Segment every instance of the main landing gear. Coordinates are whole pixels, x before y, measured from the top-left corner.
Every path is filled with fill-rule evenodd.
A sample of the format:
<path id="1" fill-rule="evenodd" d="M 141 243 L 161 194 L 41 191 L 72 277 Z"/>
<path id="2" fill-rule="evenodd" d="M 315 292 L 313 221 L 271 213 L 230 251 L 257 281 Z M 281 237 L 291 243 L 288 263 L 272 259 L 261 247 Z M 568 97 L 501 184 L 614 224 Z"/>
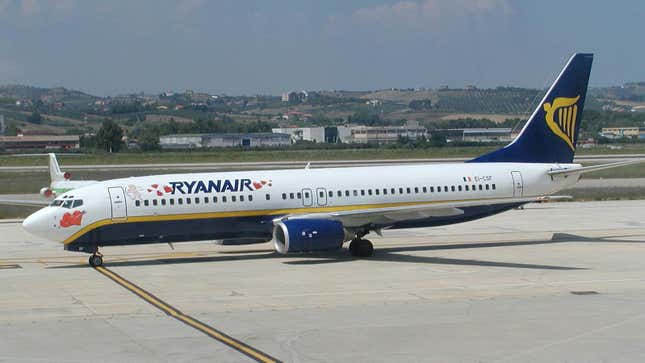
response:
<path id="1" fill-rule="evenodd" d="M 103 265 L 103 256 L 100 252 L 96 251 L 90 256 L 88 261 L 89 261 L 90 266 L 95 267 L 99 267 Z"/>
<path id="2" fill-rule="evenodd" d="M 373 244 L 368 240 L 360 238 L 356 238 L 350 242 L 349 249 L 351 255 L 357 257 L 369 257 L 373 255 Z"/>

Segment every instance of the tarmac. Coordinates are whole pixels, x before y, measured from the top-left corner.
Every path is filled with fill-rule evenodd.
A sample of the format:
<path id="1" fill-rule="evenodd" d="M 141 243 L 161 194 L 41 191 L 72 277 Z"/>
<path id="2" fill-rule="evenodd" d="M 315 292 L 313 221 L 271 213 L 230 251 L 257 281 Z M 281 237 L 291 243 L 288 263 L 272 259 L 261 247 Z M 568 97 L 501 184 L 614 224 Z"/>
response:
<path id="1" fill-rule="evenodd" d="M 63 251 L 61 245 L 28 235 L 16 220 L 0 220 L 0 361 L 16 362 L 67 361 L 127 362 L 132 361 L 205 361 L 228 362 L 262 361 L 317 362 L 643 362 L 645 354 L 645 201 L 600 202 L 536 204 L 478 221 L 444 227 L 385 231 L 383 237 L 369 236 L 376 248 L 374 257 L 363 259 L 351 258 L 345 249 L 336 252 L 282 256 L 273 252 L 271 245 L 223 246 L 208 242 L 174 244 L 174 250 L 165 244 L 104 248 L 105 269 L 88 268 L 86 255 Z"/>

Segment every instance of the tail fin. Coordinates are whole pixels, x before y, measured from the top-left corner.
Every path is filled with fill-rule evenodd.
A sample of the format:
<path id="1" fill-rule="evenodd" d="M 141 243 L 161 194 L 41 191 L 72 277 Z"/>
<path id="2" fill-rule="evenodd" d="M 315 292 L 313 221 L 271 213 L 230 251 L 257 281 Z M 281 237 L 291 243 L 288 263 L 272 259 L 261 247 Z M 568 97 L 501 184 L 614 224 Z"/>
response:
<path id="1" fill-rule="evenodd" d="M 66 174 L 61 171 L 55 155 L 54 153 L 49 153 L 49 169 L 51 182 L 63 181 L 67 179 Z"/>
<path id="2" fill-rule="evenodd" d="M 570 59 L 556 80 L 548 91 L 519 134 L 510 144 L 503 148 L 473 159 L 469 162 L 513 162 L 536 163 L 571 163 L 573 160 L 580 124 L 594 54 L 575 53 Z"/>

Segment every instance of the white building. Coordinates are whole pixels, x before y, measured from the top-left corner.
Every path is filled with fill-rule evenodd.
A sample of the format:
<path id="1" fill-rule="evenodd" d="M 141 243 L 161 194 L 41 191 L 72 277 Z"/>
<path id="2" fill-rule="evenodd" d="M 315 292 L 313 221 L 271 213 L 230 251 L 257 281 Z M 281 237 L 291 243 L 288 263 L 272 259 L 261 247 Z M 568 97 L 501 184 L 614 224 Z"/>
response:
<path id="1" fill-rule="evenodd" d="M 272 131 L 274 133 L 279 133 L 286 134 L 290 135 L 292 144 L 299 141 L 310 141 L 320 143 L 325 143 L 325 127 L 288 127 L 286 128 L 273 128 Z"/>
<path id="2" fill-rule="evenodd" d="M 291 141 L 289 135 L 278 133 L 249 133 L 245 134 L 239 133 L 215 133 L 211 134 L 179 134 L 160 136 L 160 145 L 162 149 L 189 149 L 207 147 L 270 147 L 290 145 Z"/>

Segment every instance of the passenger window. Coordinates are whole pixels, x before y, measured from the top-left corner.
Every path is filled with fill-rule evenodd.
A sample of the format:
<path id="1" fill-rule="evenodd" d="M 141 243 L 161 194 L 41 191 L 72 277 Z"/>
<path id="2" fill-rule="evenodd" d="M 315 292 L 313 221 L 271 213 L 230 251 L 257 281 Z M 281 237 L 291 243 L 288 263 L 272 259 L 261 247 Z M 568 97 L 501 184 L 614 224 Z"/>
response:
<path id="1" fill-rule="evenodd" d="M 222 196 L 222 203 L 226 203 L 227 201 L 227 197 L 226 196 Z"/>
<path id="2" fill-rule="evenodd" d="M 387 188 L 383 188 L 383 195 L 387 195 L 388 193 L 388 192 Z"/>
<path id="3" fill-rule="evenodd" d="M 361 196 L 365 196 L 365 190 L 361 190 L 360 192 Z"/>
<path id="4" fill-rule="evenodd" d="M 186 199 L 186 203 L 187 205 L 191 204 L 191 198 L 187 197 Z"/>
<path id="5" fill-rule="evenodd" d="M 376 195 L 380 195 L 380 190 L 379 189 L 375 189 L 375 193 Z"/>
<path id="6" fill-rule="evenodd" d="M 479 187 L 480 192 L 483 188 L 481 184 L 480 183 Z"/>
<path id="7" fill-rule="evenodd" d="M 244 197 L 245 196 L 241 195 L 239 197 L 240 202 L 244 202 Z"/>
<path id="8" fill-rule="evenodd" d="M 295 196 L 294 193 L 290 193 L 289 196 L 290 199 L 294 199 Z"/>
<path id="9" fill-rule="evenodd" d="M 462 192 L 460 191 L 462 191 L 462 187 L 460 184 L 458 187 L 458 191 Z"/>
<path id="10" fill-rule="evenodd" d="M 156 199 L 152 200 L 152 202 L 153 206 L 157 206 L 158 204 L 158 203 L 157 199 Z"/>
<path id="11" fill-rule="evenodd" d="M 355 190 L 354 189 L 353 194 L 355 197 L 358 196 L 358 192 L 359 191 Z"/>
<path id="12" fill-rule="evenodd" d="M 165 206 L 166 204 L 166 200 L 165 199 L 161 199 L 161 205 Z"/>
<path id="13" fill-rule="evenodd" d="M 209 197 L 204 197 L 204 203 L 207 204 L 209 203 Z"/>
<path id="14" fill-rule="evenodd" d="M 236 200 L 236 196 L 232 195 L 234 196 L 231 196 L 231 200 L 232 202 L 236 202 L 237 198 Z"/>
<path id="15" fill-rule="evenodd" d="M 304 194 L 306 199 L 310 198 L 310 196 L 309 192 L 305 192 Z"/>
<path id="16" fill-rule="evenodd" d="M 251 195 L 248 196 L 248 201 L 251 202 L 253 201 L 253 196 Z"/>
<path id="17" fill-rule="evenodd" d="M 144 200 L 144 206 L 149 206 L 149 201 L 148 200 Z"/>
<path id="18" fill-rule="evenodd" d="M 432 185 L 430 188 L 430 192 L 433 193 L 434 193 L 434 188 Z"/>
<path id="19" fill-rule="evenodd" d="M 333 191 L 329 191 L 328 194 L 329 197 L 333 197 Z"/>
<path id="20" fill-rule="evenodd" d="M 400 187 L 399 190 L 399 194 L 403 194 L 403 188 Z"/>
<path id="21" fill-rule="evenodd" d="M 323 191 L 320 191 L 319 193 L 319 197 L 321 198 L 325 197 L 323 196 L 325 195 Z"/>
<path id="22" fill-rule="evenodd" d="M 81 206 L 83 205 L 83 201 L 81 200 L 74 200 L 73 207 L 71 208 L 76 208 Z"/>
<path id="23" fill-rule="evenodd" d="M 451 186 L 451 191 L 454 192 L 455 190 L 455 186 L 453 186 L 455 185 Z"/>
<path id="24" fill-rule="evenodd" d="M 176 204 L 175 203 L 175 200 L 172 198 L 169 199 L 169 204 L 172 205 Z"/>
<path id="25" fill-rule="evenodd" d="M 286 193 L 282 193 L 282 199 L 285 200 L 287 199 L 287 194 Z"/>
<path id="26" fill-rule="evenodd" d="M 469 187 L 467 184 L 465 187 L 465 191 L 469 191 Z"/>
<path id="27" fill-rule="evenodd" d="M 414 190 L 415 193 L 418 193 L 419 192 L 419 188 L 417 187 L 415 187 Z"/>
<path id="28" fill-rule="evenodd" d="M 266 193 L 268 194 L 265 194 L 265 198 L 266 200 L 270 200 L 270 194 Z"/>
<path id="29" fill-rule="evenodd" d="M 296 195 L 297 199 L 302 199 L 302 195 L 301 192 L 297 192 Z"/>
<path id="30" fill-rule="evenodd" d="M 338 197 L 342 197 L 342 191 L 338 190 L 340 191 L 337 191 L 337 195 Z"/>
<path id="31" fill-rule="evenodd" d="M 350 196 L 350 191 L 348 190 L 345 191 L 345 196 L 348 197 Z"/>
<path id="32" fill-rule="evenodd" d="M 195 198 L 195 204 L 199 204 L 200 202 L 200 201 L 199 197 L 195 197 L 194 200 Z"/>
<path id="33" fill-rule="evenodd" d="M 489 190 L 489 184 L 486 184 L 485 187 L 486 190 Z"/>
<path id="34" fill-rule="evenodd" d="M 391 188 L 390 191 L 393 196 L 395 193 L 396 188 L 395 190 L 395 188 Z"/>
<path id="35" fill-rule="evenodd" d="M 135 202 L 135 206 L 137 207 L 141 206 L 139 205 L 141 204 L 139 200 L 136 200 Z"/>
<path id="36" fill-rule="evenodd" d="M 410 194 L 411 192 L 411 188 L 409 187 L 406 188 L 407 194 Z"/>
<path id="37" fill-rule="evenodd" d="M 182 205 L 183 203 L 183 198 L 178 198 L 178 200 L 177 200 L 179 205 Z"/>
<path id="38" fill-rule="evenodd" d="M 370 195 L 372 195 L 372 190 L 370 189 L 368 189 L 368 195 L 372 196 Z"/>
<path id="39" fill-rule="evenodd" d="M 492 190 L 495 190 L 496 189 L 496 185 L 494 184 L 492 184 Z"/>
<path id="40" fill-rule="evenodd" d="M 215 203 L 217 203 L 218 199 L 218 198 L 217 196 L 213 196 L 212 198 L 212 202 Z"/>
<path id="41" fill-rule="evenodd" d="M 423 187 L 422 188 L 423 193 L 427 193 L 427 187 L 425 186 Z"/>
<path id="42" fill-rule="evenodd" d="M 448 192 L 448 186 L 444 186 L 444 192 Z"/>

